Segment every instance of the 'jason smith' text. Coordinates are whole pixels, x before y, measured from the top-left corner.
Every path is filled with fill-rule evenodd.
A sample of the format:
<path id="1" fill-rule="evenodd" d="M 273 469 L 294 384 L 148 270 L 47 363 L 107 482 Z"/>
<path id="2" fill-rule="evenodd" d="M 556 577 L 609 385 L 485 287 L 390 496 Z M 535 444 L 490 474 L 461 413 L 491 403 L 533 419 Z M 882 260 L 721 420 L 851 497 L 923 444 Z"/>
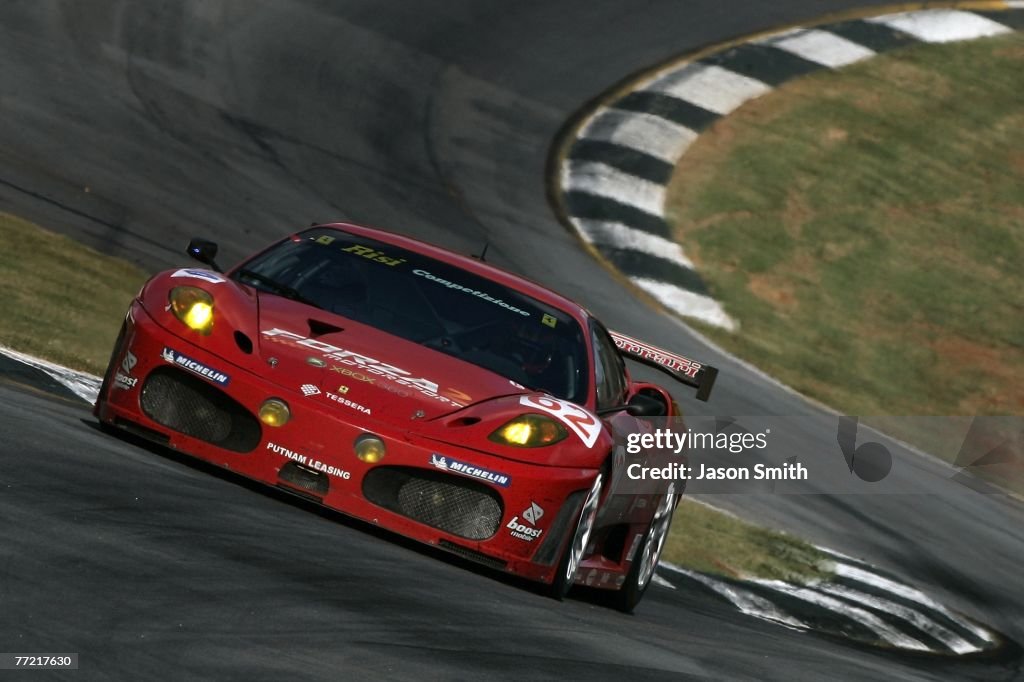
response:
<path id="1" fill-rule="evenodd" d="M 788 462 L 778 466 L 769 466 L 761 463 L 755 464 L 752 468 L 732 466 L 726 467 L 715 467 L 707 466 L 702 463 L 695 467 L 678 463 L 674 463 L 660 467 L 645 467 L 637 463 L 630 464 L 627 468 L 627 476 L 633 480 L 807 480 L 808 474 L 807 468 L 798 462 L 794 463 Z"/>

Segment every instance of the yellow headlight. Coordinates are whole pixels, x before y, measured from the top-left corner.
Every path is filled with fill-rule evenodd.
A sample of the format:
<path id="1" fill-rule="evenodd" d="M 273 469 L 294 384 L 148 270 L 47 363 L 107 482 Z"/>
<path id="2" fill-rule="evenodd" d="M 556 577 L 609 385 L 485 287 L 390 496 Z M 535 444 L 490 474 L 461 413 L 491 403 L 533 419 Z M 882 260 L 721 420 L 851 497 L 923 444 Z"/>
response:
<path id="1" fill-rule="evenodd" d="M 280 427 L 287 423 L 290 419 L 290 410 L 287 404 L 282 400 L 276 398 L 272 398 L 267 400 L 260 406 L 258 415 L 260 420 L 265 424 L 272 427 Z"/>
<path id="2" fill-rule="evenodd" d="M 562 424 L 548 417 L 537 414 L 524 414 L 503 425 L 489 436 L 490 441 L 516 447 L 539 447 L 554 444 L 566 438 L 568 433 Z"/>
<path id="3" fill-rule="evenodd" d="M 205 335 L 210 333 L 213 323 L 213 297 L 203 289 L 191 286 L 182 286 L 171 289 L 169 296 L 170 309 L 176 317 L 189 327 Z"/>
<path id="4" fill-rule="evenodd" d="M 375 464 L 383 459 L 386 453 L 386 448 L 384 442 L 378 437 L 372 434 L 364 433 L 359 436 L 355 441 L 353 446 L 358 459 L 366 463 Z"/>

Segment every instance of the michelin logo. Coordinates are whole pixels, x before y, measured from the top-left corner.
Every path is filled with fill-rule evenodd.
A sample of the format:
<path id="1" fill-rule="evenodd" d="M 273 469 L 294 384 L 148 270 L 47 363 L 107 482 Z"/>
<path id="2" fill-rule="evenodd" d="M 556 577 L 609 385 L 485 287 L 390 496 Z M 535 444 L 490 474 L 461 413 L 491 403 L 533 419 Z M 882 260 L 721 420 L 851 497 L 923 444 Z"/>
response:
<path id="1" fill-rule="evenodd" d="M 434 453 L 431 456 L 431 464 L 436 468 L 481 480 L 503 487 L 508 487 L 512 479 L 508 475 L 481 468 Z"/>
<path id="2" fill-rule="evenodd" d="M 228 385 L 231 376 L 207 366 L 172 349 L 166 346 L 161 353 L 162 358 L 166 361 L 223 386 Z"/>

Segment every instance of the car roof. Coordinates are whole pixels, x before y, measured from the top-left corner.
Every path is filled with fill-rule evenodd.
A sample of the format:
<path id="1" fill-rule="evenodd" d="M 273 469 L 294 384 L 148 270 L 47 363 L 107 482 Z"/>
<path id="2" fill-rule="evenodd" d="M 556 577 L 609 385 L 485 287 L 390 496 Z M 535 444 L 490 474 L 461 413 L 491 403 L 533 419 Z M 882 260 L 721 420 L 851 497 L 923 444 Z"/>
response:
<path id="1" fill-rule="evenodd" d="M 316 228 L 333 228 L 352 234 L 366 237 L 412 251 L 460 268 L 529 296 L 539 301 L 569 313 L 578 319 L 584 325 L 591 316 L 587 310 L 577 303 L 529 279 L 473 257 L 466 256 L 426 242 L 385 230 L 347 223 L 326 223 L 317 225 Z"/>

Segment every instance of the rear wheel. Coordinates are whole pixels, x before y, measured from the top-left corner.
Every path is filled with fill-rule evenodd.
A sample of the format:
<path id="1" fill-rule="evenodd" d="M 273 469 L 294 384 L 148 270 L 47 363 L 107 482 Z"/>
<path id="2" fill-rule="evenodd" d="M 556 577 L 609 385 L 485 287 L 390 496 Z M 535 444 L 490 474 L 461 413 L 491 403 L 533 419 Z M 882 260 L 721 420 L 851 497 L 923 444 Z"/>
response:
<path id="1" fill-rule="evenodd" d="M 596 520 L 604 476 L 599 472 L 588 493 L 583 504 L 579 519 L 576 525 L 569 543 L 564 552 L 554 580 L 550 588 L 551 596 L 559 600 L 564 599 L 573 585 L 576 572 L 584 556 Z"/>
<path id="2" fill-rule="evenodd" d="M 641 600 L 653 577 L 667 539 L 678 497 L 673 483 L 659 505 L 638 550 L 625 581 L 619 591 L 614 593 L 611 599 L 612 605 L 619 610 L 628 613 L 632 612 Z"/>

